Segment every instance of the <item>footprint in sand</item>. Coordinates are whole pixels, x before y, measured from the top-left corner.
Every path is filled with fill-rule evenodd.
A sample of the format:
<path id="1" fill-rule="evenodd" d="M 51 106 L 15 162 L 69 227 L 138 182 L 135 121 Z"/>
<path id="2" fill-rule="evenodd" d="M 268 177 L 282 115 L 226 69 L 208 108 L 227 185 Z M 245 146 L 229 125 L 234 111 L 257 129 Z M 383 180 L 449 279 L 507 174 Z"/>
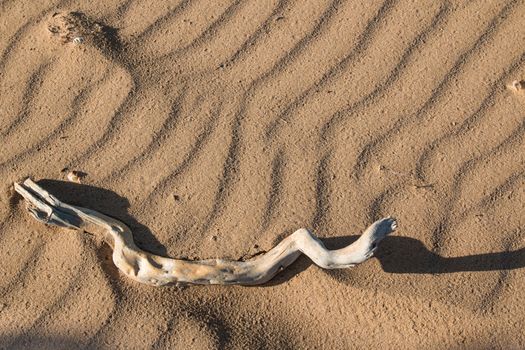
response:
<path id="1" fill-rule="evenodd" d="M 117 30 L 101 23 L 97 22 L 81 12 L 55 12 L 49 19 L 47 25 L 47 29 L 51 34 L 52 37 L 65 44 L 70 43 L 77 45 L 89 44 L 94 46 L 106 53 L 112 55 L 119 51 L 120 47 L 120 42 L 117 35 Z"/>

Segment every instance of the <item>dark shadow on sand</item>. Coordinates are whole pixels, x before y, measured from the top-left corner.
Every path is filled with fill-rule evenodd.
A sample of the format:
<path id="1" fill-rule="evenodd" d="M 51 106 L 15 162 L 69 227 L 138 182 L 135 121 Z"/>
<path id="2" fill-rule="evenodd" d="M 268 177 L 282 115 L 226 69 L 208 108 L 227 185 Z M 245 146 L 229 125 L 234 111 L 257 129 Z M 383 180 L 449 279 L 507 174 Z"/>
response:
<path id="1" fill-rule="evenodd" d="M 380 244 L 375 256 L 381 264 L 383 271 L 394 274 L 443 274 L 459 272 L 498 271 L 518 269 L 525 267 L 525 248 L 511 251 L 470 255 L 458 257 L 443 257 L 428 250 L 422 242 L 414 238 L 395 236 L 387 236 Z M 297 261 L 266 284 L 266 286 L 273 286 L 287 281 L 306 269 L 313 264 L 307 257 L 301 256 Z M 328 249 L 338 249 L 346 246 L 357 240 L 360 236 L 346 236 L 342 237 L 326 238 L 321 239 Z M 343 269 L 337 270 L 325 270 L 328 274 L 343 277 L 351 271 Z"/>
<path id="2" fill-rule="evenodd" d="M 525 248 L 512 251 L 506 251 L 478 254 L 469 255 L 457 257 L 443 257 L 428 250 L 421 241 L 407 237 L 392 236 L 385 238 L 376 254 L 384 271 L 389 273 L 406 274 L 404 273 L 429 274 L 440 274 L 460 272 L 471 272 L 490 271 L 511 270 L 525 267 Z"/>
<path id="3" fill-rule="evenodd" d="M 385 272 L 396 274 L 442 274 L 458 272 L 492 271 L 517 269 L 525 267 L 525 248 L 511 251 L 470 255 L 458 257 L 443 257 L 427 249 L 422 242 L 414 238 L 395 236 L 388 236 L 381 242 L 375 255 Z M 166 256 L 166 249 L 155 237 L 147 227 L 139 223 L 128 213 L 129 205 L 128 200 L 111 191 L 93 186 L 55 180 L 40 180 L 39 184 L 64 202 L 79 206 L 90 208 L 120 220 L 129 226 L 133 233 L 135 241 L 139 247 L 154 254 Z M 287 281 L 308 268 L 312 263 L 307 257 L 302 256 L 294 263 L 272 279 L 264 286 L 273 286 Z M 346 236 L 322 239 L 328 249 L 337 249 L 347 246 L 356 240 L 360 236 Z M 344 270 L 330 270 L 329 273 L 344 274 Z"/>
<path id="4" fill-rule="evenodd" d="M 79 339 L 75 339 L 70 337 L 58 336 L 41 336 L 30 334 L 19 334 L 21 335 L 0 336 L 0 349 L 43 349 L 41 350 L 50 349 L 54 349 L 58 350 L 62 349 L 66 350 L 83 348 L 86 344 Z"/>
<path id="5" fill-rule="evenodd" d="M 525 267 L 525 248 L 520 249 L 513 251 L 506 251 L 491 253 L 477 254 L 458 257 L 443 257 L 431 251 L 420 241 L 414 238 L 395 236 L 387 236 L 380 244 L 375 256 L 379 261 L 384 271 L 388 273 L 401 274 L 442 274 L 458 272 L 465 272 L 511 270 Z M 359 236 L 351 236 L 347 237 L 342 237 L 323 239 L 327 247 L 332 249 L 343 247 L 356 240 Z"/>
<path id="6" fill-rule="evenodd" d="M 130 204 L 128 200 L 112 191 L 98 187 L 70 182 L 46 179 L 38 181 L 38 184 L 62 201 L 66 203 L 95 210 L 99 212 L 117 219 L 123 222 L 132 230 L 135 242 L 139 247 L 143 249 L 158 255 L 167 255 L 166 249 L 156 238 L 148 228 L 134 219 L 128 212 Z"/>

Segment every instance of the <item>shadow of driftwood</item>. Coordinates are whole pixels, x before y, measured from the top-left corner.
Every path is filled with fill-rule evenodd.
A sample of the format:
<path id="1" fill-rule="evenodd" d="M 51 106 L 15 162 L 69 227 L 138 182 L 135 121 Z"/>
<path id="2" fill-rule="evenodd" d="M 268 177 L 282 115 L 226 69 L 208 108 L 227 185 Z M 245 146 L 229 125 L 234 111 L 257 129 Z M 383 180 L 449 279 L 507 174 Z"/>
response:
<path id="1" fill-rule="evenodd" d="M 376 255 L 380 262 L 384 271 L 391 273 L 402 273 L 438 274 L 460 272 L 491 271 L 516 269 L 525 267 L 525 248 L 512 251 L 506 251 L 491 253 L 478 254 L 456 257 L 443 257 L 430 251 L 418 240 L 412 238 L 391 236 L 387 238 L 382 242 L 381 246 Z"/>
<path id="2" fill-rule="evenodd" d="M 395 236 L 387 236 L 380 244 L 375 256 L 379 261 L 384 271 L 388 273 L 405 274 L 409 273 L 430 274 L 438 274 L 458 272 L 508 270 L 525 267 L 525 248 L 520 249 L 513 251 L 505 251 L 494 253 L 479 254 L 457 257 L 443 257 L 428 250 L 422 242 L 414 238 Z M 322 240 L 329 249 L 336 249 L 349 244 L 356 240 L 359 236 L 348 236 L 324 239 Z"/>
<path id="3" fill-rule="evenodd" d="M 75 205 L 95 210 L 117 219 L 123 222 L 132 230 L 136 244 L 143 249 L 159 255 L 166 255 L 166 248 L 159 242 L 148 228 L 135 220 L 128 212 L 130 204 L 128 200 L 112 191 L 93 186 L 56 180 L 46 180 L 38 180 L 38 184 L 64 202 Z"/>
<path id="4" fill-rule="evenodd" d="M 4 336 L 0 338 L 0 349 L 57 349 L 55 350 L 64 349 L 76 349 L 81 348 L 85 345 L 82 341 L 67 337 L 59 336 L 53 336 L 45 337 L 29 334 L 25 334 L 23 335 L 18 335 Z"/>
<path id="5" fill-rule="evenodd" d="M 442 274 L 458 272 L 493 271 L 511 270 L 525 267 L 525 248 L 512 251 L 505 251 L 494 253 L 479 254 L 457 257 L 443 257 L 428 250 L 424 244 L 419 240 L 407 237 L 389 236 L 382 241 L 375 255 L 385 272 L 396 274 Z M 310 266 L 312 262 L 302 255 L 297 261 L 267 284 L 269 286 L 276 285 L 287 281 Z M 344 236 L 342 237 L 326 238 L 321 239 L 328 249 L 337 249 L 348 245 L 355 241 L 359 236 Z M 328 273 L 337 275 L 344 274 L 344 270 L 329 270 Z"/>
<path id="6" fill-rule="evenodd" d="M 443 257 L 428 250 L 422 242 L 413 238 L 394 236 L 389 236 L 382 241 L 375 255 L 385 272 L 395 274 L 442 274 L 458 272 L 501 271 L 521 268 L 525 267 L 525 248 L 512 251 L 506 251 L 455 257 Z M 306 256 L 300 256 L 297 261 L 271 280 L 264 286 L 274 286 L 286 282 L 309 267 L 313 264 Z M 341 237 L 325 238 L 321 239 L 328 249 L 338 249 L 346 246 L 357 240 L 360 236 L 345 236 Z M 346 270 L 325 270 L 329 275 L 345 279 Z"/>
<path id="7" fill-rule="evenodd" d="M 394 236 L 390 236 L 384 239 L 375 255 L 385 272 L 399 274 L 441 274 L 457 272 L 509 270 L 525 267 L 525 248 L 513 251 L 508 251 L 471 255 L 459 257 L 443 257 L 428 250 L 422 242 L 413 238 Z M 128 212 L 129 204 L 128 200 L 111 191 L 92 186 L 54 180 L 40 180 L 39 184 L 65 202 L 93 209 L 116 218 L 127 224 L 131 229 L 138 246 L 155 254 L 166 256 L 166 249 L 159 242 L 147 227 L 137 222 Z M 272 286 L 285 282 L 305 270 L 313 263 L 302 255 L 297 261 L 265 285 Z M 337 249 L 352 244 L 359 236 L 346 236 L 322 239 L 328 249 Z"/>

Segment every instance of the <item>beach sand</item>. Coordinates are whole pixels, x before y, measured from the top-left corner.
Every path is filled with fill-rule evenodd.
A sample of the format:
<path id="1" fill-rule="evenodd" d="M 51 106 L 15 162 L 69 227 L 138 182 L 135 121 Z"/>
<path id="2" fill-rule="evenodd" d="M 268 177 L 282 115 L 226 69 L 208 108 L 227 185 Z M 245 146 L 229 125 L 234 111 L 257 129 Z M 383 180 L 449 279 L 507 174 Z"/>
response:
<path id="1" fill-rule="evenodd" d="M 229 0 L 225 1 L 50 1 L 2 0 L 0 12 L 0 348 L 122 348 L 231 349 L 439 349 L 525 349 L 525 91 L 511 82 L 525 80 L 525 1 L 288 1 Z M 129 224 L 139 247 L 160 255 L 191 259 L 219 258 L 244 259 L 267 250 L 298 228 L 307 227 L 333 249 L 348 244 L 375 219 L 390 215 L 398 218 L 398 231 L 383 241 L 374 258 L 352 269 L 326 271 L 302 257 L 268 284 L 257 287 L 227 286 L 149 287 L 122 277 L 111 261 L 111 250 L 101 237 L 42 225 L 29 216 L 12 183 L 29 176 L 65 202 L 98 210 Z M 85 173 L 80 184 L 67 182 L 66 174 L 73 170 Z"/>

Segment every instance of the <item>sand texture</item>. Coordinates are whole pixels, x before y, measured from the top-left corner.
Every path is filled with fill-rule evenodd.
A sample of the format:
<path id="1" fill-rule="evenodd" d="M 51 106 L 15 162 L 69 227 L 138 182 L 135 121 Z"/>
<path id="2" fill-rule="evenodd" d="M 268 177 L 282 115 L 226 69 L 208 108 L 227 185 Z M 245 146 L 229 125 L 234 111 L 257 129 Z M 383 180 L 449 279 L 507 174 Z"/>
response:
<path id="1" fill-rule="evenodd" d="M 145 0 L 101 1 L 0 0 L 0 347 L 17 349 L 130 348 L 213 349 L 440 349 L 525 349 L 525 41 L 525 1 L 410 1 L 406 0 L 332 1 L 187 0 L 150 2 Z M 328 271 L 316 267 L 304 256 L 266 285 L 255 287 L 229 286 L 153 287 L 137 283 L 120 274 L 111 261 L 111 250 L 99 236 L 41 225 L 29 216 L 12 183 L 29 176 L 63 201 L 109 214 L 130 226 L 137 246 L 158 255 L 190 259 L 246 259 L 271 249 L 280 239 L 305 226 L 334 250 L 348 244 L 375 219 L 396 216 L 399 230 L 382 242 L 374 258 L 352 269 Z M 77 171 L 75 181 L 66 180 L 69 171 Z"/>

